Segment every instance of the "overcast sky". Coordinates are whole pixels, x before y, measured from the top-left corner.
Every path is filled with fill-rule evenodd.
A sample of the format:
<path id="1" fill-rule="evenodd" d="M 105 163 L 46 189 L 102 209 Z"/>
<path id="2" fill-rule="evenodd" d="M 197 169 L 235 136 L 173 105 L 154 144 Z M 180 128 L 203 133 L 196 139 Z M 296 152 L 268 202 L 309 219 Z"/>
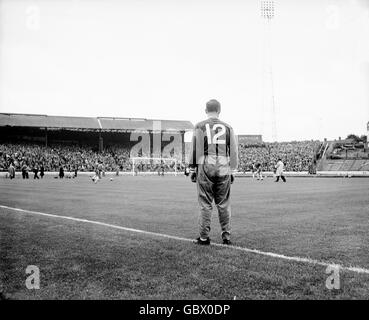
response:
<path id="1" fill-rule="evenodd" d="M 269 104 L 265 102 L 269 86 L 265 83 L 266 50 L 264 44 L 266 33 L 260 13 L 260 1 L 230 0 L 64 0 L 42 1 L 0 0 L 0 112 L 29 113 L 76 116 L 107 116 L 189 120 L 194 123 L 203 119 L 206 100 L 217 98 L 222 104 L 222 119 L 233 126 L 237 134 L 263 134 L 266 140 L 272 139 L 270 131 L 272 120 Z M 275 0 L 275 17 L 272 23 L 272 53 L 277 135 L 279 141 L 344 137 L 350 133 L 365 134 L 369 113 L 369 1 L 363 0 Z"/>

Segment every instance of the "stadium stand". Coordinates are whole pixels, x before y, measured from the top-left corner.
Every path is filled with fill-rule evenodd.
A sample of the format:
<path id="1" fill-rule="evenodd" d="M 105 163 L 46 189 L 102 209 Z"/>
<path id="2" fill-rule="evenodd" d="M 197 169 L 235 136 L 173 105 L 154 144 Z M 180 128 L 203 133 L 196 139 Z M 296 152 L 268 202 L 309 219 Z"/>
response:
<path id="1" fill-rule="evenodd" d="M 76 169 L 79 171 L 94 171 L 99 163 L 103 163 L 105 171 L 116 171 L 118 167 L 120 171 L 132 171 L 132 163 L 130 160 L 130 149 L 116 146 L 108 148 L 102 152 L 97 152 L 87 147 L 69 146 L 55 145 L 48 147 L 38 145 L 18 144 L 0 144 L 0 170 L 6 171 L 10 163 L 14 164 L 15 168 L 19 171 L 24 165 L 28 166 L 28 171 L 32 170 L 35 166 L 39 168 L 42 164 L 46 171 L 58 172 L 61 165 L 67 171 L 72 171 Z M 139 171 L 153 171 L 158 169 L 159 164 L 139 163 Z M 167 171 L 174 171 L 173 164 L 164 163 L 165 167 Z M 181 166 L 176 170 L 183 170 Z"/>
<path id="2" fill-rule="evenodd" d="M 325 149 L 319 162 L 318 169 L 320 171 L 339 171 L 343 172 L 354 171 L 367 171 L 367 168 L 366 164 L 369 159 L 369 155 L 368 150 L 365 146 L 364 142 L 360 141 L 356 141 L 353 139 L 346 139 L 342 140 L 341 139 L 332 141 L 328 142 L 325 142 Z"/>
<path id="3" fill-rule="evenodd" d="M 74 129 L 79 129 L 96 130 L 100 129 L 98 122 L 96 118 L 80 117 L 47 116 L 47 115 L 24 114 L 20 114 L 0 113 L 0 127 L 13 127 L 44 128 L 51 128 Z"/>
<path id="4" fill-rule="evenodd" d="M 182 131 L 186 131 L 193 128 L 191 123 L 187 121 L 163 120 L 150 120 L 146 119 L 124 118 L 104 118 L 96 118 L 101 125 L 101 130 L 107 130 L 111 131 L 115 130 L 122 131 L 132 131 L 149 130 L 153 130 L 153 128 L 158 127 L 163 131 L 170 131 L 175 132 Z"/>
<path id="5" fill-rule="evenodd" d="M 0 113 L 0 171 L 7 171 L 11 162 L 18 171 L 26 165 L 30 171 L 35 167 L 43 165 L 46 171 L 58 171 L 61 165 L 67 172 L 76 169 L 80 171 L 94 171 L 99 163 L 103 164 L 106 171 L 132 171 L 131 148 L 142 140 L 138 139 L 131 141 L 131 132 L 149 132 L 152 142 L 156 133 L 169 132 L 170 139 L 162 142 L 161 154 L 168 145 L 171 149 L 176 136 L 181 148 L 173 148 L 164 157 L 178 159 L 177 166 L 177 171 L 184 169 L 189 148 L 189 143 L 184 143 L 184 135 L 186 131 L 191 131 L 194 127 L 189 121 L 155 120 L 128 118 L 108 118 L 66 117 L 39 115 L 12 114 Z M 341 171 L 368 170 L 369 157 L 361 145 L 348 140 L 330 141 L 298 141 L 274 143 L 259 141 L 244 141 L 239 144 L 239 170 L 245 172 L 251 171 L 253 164 L 260 163 L 263 171 L 273 171 L 275 164 L 280 157 L 285 164 L 285 170 L 292 172 Z M 175 163 L 166 162 L 161 164 L 150 161 L 136 162 L 138 171 L 157 171 L 159 166 L 164 165 L 166 171 L 173 171 Z M 149 154 L 140 149 L 136 157 L 152 157 L 153 153 Z"/>
<path id="6" fill-rule="evenodd" d="M 239 144 L 239 153 L 241 165 L 241 169 L 244 171 L 250 171 L 254 163 L 260 163 L 264 171 L 274 171 L 274 166 L 280 157 L 284 163 L 286 171 L 300 172 L 301 171 L 308 171 L 311 164 L 314 160 L 315 153 L 321 146 L 321 141 L 293 141 L 293 142 L 246 144 Z"/>
<path id="7" fill-rule="evenodd" d="M 32 167 L 43 165 L 46 171 L 58 171 L 61 165 L 68 171 L 73 171 L 76 167 L 80 171 L 93 171 L 99 162 L 103 163 L 106 171 L 116 171 L 118 166 L 121 171 L 132 171 L 132 163 L 130 160 L 130 149 L 128 146 L 116 145 L 107 146 L 101 153 L 88 146 L 53 144 L 46 146 L 40 144 L 20 143 L 0 143 L 0 170 L 6 171 L 10 163 L 14 164 L 16 170 L 20 170 L 25 163 L 31 171 Z M 239 151 L 240 157 L 240 169 L 243 171 L 251 171 L 253 163 L 261 163 L 264 171 L 273 171 L 273 167 L 279 157 L 286 163 L 286 171 L 308 171 L 312 158 L 314 147 L 314 142 L 294 142 L 292 143 L 276 143 L 255 147 L 240 145 Z M 141 163 L 139 169 L 141 171 L 156 170 L 158 164 L 154 165 L 147 163 Z M 180 162 L 178 170 L 182 170 L 186 162 Z M 166 165 L 166 169 L 171 170 L 170 166 Z M 172 157 L 181 158 L 178 154 Z"/>
<path id="8" fill-rule="evenodd" d="M 142 140 L 138 136 L 131 142 L 131 133 L 148 134 L 152 140 L 154 135 L 159 134 L 167 137 L 162 139 L 162 153 L 169 146 L 181 144 L 185 147 L 184 138 L 185 132 L 193 129 L 193 125 L 188 121 L 139 119 L 133 118 L 107 118 L 68 117 L 54 116 L 0 113 L 0 170 L 6 171 L 11 162 L 15 165 L 16 170 L 20 170 L 25 165 L 30 170 L 43 164 L 45 171 L 58 171 L 61 166 L 70 172 L 76 168 L 80 171 L 93 171 L 99 163 L 103 163 L 106 171 L 114 171 L 118 168 L 122 171 L 129 171 L 133 168 L 130 159 L 132 147 Z M 185 152 L 178 152 L 186 147 L 180 148 L 173 147 L 162 157 L 175 158 L 179 160 L 177 169 L 181 169 L 185 160 Z M 159 164 L 155 163 L 138 163 L 138 170 L 156 170 Z M 174 163 L 164 162 L 164 166 L 168 171 L 173 170 Z M 145 151 L 139 150 L 138 156 L 151 157 Z"/>

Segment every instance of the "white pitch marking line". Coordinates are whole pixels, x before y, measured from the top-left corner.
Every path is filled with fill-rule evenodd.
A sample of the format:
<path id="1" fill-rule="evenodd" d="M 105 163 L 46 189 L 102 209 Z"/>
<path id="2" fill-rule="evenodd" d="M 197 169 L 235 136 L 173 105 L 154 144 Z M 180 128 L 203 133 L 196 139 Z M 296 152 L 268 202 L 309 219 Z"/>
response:
<path id="1" fill-rule="evenodd" d="M 213 243 L 212 246 L 227 248 L 260 255 L 276 258 L 292 261 L 305 263 L 322 266 L 326 267 L 331 266 L 338 269 L 343 270 L 354 272 L 356 273 L 369 274 L 369 269 L 364 268 L 360 267 L 349 267 L 338 264 L 325 262 L 308 258 L 289 256 L 274 253 L 270 252 L 266 252 L 255 249 L 250 249 L 245 247 L 233 246 L 224 245 L 224 244 Z M 165 238 L 181 241 L 192 242 L 192 239 L 184 238 L 176 236 L 158 233 L 137 229 L 124 227 L 101 222 L 90 220 L 66 216 L 58 215 L 51 214 L 28 210 L 0 205 L 0 208 L 19 212 L 24 213 L 35 214 L 37 215 L 74 221 L 81 222 L 103 226 L 126 231 L 148 235 Z"/>

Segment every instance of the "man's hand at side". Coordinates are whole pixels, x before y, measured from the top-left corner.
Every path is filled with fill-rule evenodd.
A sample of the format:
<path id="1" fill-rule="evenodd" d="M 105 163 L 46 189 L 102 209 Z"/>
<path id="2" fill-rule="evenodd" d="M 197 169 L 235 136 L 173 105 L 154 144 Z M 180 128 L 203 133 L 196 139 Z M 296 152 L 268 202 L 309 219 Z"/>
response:
<path id="1" fill-rule="evenodd" d="M 196 172 L 192 172 L 190 177 L 192 182 L 195 183 L 197 182 L 197 176 Z"/>

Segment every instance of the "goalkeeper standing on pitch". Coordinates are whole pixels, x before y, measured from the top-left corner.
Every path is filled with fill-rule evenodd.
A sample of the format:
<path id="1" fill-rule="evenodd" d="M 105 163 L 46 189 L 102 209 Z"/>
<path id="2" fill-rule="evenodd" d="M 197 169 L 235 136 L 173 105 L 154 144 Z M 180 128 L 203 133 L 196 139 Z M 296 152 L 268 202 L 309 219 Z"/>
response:
<path id="1" fill-rule="evenodd" d="M 236 170 L 238 163 L 238 153 L 236 139 L 232 127 L 218 119 L 221 109 L 220 103 L 216 100 L 210 100 L 206 105 L 206 112 L 208 119 L 195 125 L 189 161 L 191 173 L 191 181 L 197 183 L 198 198 L 200 209 L 200 217 L 199 221 L 200 237 L 196 239 L 196 244 L 207 245 L 211 244 L 209 236 L 213 201 L 214 201 L 218 211 L 220 225 L 222 232 L 221 236 L 224 244 L 231 245 L 230 236 L 231 231 L 230 222 L 231 213 L 230 198 L 230 191 L 233 180 L 232 170 Z"/>

